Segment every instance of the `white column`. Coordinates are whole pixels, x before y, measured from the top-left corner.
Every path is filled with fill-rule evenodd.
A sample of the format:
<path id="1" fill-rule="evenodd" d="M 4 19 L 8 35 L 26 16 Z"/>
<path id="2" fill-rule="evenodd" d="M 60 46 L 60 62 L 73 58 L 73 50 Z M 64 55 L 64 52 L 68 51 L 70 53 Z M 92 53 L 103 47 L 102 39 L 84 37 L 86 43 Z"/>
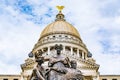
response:
<path id="1" fill-rule="evenodd" d="M 50 47 L 48 47 L 48 56 L 50 53 Z"/>
<path id="2" fill-rule="evenodd" d="M 73 55 L 73 47 L 71 47 L 71 55 Z"/>
<path id="3" fill-rule="evenodd" d="M 84 59 L 86 59 L 86 55 L 87 56 L 85 52 L 84 54 Z"/>
<path id="4" fill-rule="evenodd" d="M 79 49 L 77 49 L 77 56 L 80 57 L 79 53 Z"/>
<path id="5" fill-rule="evenodd" d="M 63 53 L 67 54 L 65 52 L 65 46 L 63 46 Z"/>
<path id="6" fill-rule="evenodd" d="M 82 50 L 82 59 L 84 59 L 84 52 Z"/>

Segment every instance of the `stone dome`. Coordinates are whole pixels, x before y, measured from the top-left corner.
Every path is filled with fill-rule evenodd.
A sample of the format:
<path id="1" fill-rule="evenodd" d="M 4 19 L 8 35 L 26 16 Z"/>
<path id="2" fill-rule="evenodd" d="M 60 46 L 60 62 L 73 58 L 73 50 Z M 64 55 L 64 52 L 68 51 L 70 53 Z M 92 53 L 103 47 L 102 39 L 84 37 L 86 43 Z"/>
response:
<path id="1" fill-rule="evenodd" d="M 61 33 L 62 34 L 69 34 L 77 37 L 80 38 L 79 32 L 77 30 L 74 26 L 69 23 L 65 21 L 64 16 L 61 12 L 56 15 L 56 19 L 55 22 L 54 22 L 50 24 L 42 31 L 40 36 L 41 38 L 48 35 L 53 34 Z"/>
<path id="2" fill-rule="evenodd" d="M 77 37 L 80 38 L 80 36 L 78 32 L 75 27 L 72 26 L 72 25 L 65 21 L 59 20 L 60 21 L 56 21 L 50 24 L 42 31 L 41 36 L 42 37 L 43 37 L 50 34 L 61 33 L 69 34 Z"/>

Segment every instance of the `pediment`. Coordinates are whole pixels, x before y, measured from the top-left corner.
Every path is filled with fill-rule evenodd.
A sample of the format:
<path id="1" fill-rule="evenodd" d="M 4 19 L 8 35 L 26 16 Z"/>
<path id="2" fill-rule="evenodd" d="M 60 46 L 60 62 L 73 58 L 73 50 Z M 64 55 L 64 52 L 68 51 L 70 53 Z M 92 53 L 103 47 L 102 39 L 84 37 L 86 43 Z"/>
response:
<path id="1" fill-rule="evenodd" d="M 27 58 L 29 59 L 25 60 L 25 63 L 21 64 L 21 68 L 24 69 L 31 69 L 35 67 L 36 65 L 36 63 L 34 59 Z"/>
<path id="2" fill-rule="evenodd" d="M 78 66 L 77 67 L 81 69 L 91 69 L 98 70 L 99 69 L 99 65 L 95 63 L 90 62 L 86 60 L 82 61 L 83 60 L 78 60 L 77 63 Z"/>
<path id="3" fill-rule="evenodd" d="M 79 68 L 91 69 L 95 69 L 98 70 L 99 69 L 99 65 L 94 62 L 89 61 L 78 57 L 74 56 L 67 55 L 68 58 L 69 56 L 70 60 L 75 60 L 76 61 Z"/>

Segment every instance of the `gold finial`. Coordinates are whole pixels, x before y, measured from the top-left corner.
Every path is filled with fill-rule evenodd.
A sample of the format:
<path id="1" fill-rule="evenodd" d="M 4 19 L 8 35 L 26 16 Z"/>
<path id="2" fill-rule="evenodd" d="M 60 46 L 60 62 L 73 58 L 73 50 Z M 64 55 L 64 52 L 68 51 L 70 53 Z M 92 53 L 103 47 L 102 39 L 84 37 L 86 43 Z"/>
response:
<path id="1" fill-rule="evenodd" d="M 64 6 L 56 6 L 57 9 L 61 12 L 63 10 Z"/>

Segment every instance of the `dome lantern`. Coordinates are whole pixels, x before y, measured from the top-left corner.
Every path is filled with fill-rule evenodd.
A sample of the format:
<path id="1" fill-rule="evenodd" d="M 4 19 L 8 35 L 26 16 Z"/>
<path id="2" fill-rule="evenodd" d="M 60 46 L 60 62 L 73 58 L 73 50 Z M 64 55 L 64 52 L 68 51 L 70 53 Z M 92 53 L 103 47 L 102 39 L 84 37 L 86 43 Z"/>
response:
<path id="1" fill-rule="evenodd" d="M 59 11 L 59 12 L 56 16 L 56 20 L 54 21 L 57 21 L 61 20 L 65 21 L 64 16 L 64 14 L 62 14 L 62 9 L 63 11 L 64 6 L 56 6 Z"/>

